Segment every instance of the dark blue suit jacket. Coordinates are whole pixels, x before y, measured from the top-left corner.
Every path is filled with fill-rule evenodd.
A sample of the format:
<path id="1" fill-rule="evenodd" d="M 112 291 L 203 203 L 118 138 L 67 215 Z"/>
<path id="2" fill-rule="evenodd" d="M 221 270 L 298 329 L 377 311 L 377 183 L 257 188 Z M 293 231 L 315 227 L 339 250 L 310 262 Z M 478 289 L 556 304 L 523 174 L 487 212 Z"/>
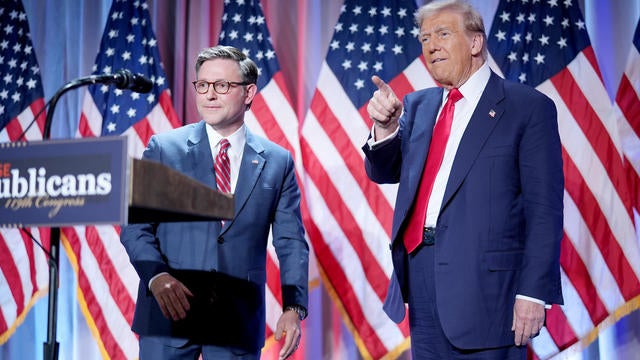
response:
<path id="1" fill-rule="evenodd" d="M 192 337 L 176 330 L 180 327 L 163 316 L 154 297 L 148 289 L 149 279 L 161 272 L 169 272 L 184 277 L 184 281 L 203 292 L 212 291 L 217 293 L 204 301 L 225 300 L 214 302 L 224 309 L 212 309 L 214 313 L 201 314 L 195 320 L 209 316 L 219 319 L 210 324 L 207 337 L 215 337 L 214 329 L 228 331 L 231 326 L 240 326 L 239 333 L 247 334 L 246 344 L 233 345 L 251 350 L 258 350 L 264 345 L 265 331 L 265 295 L 267 244 L 271 228 L 274 247 L 278 255 L 284 305 L 298 304 L 307 307 L 308 297 L 308 245 L 305 239 L 299 207 L 300 195 L 291 154 L 281 147 L 263 138 L 255 136 L 247 130 L 246 142 L 234 196 L 236 216 L 221 227 L 221 221 L 203 222 L 185 222 L 150 224 L 134 224 L 122 228 L 121 240 L 140 278 L 140 283 L 132 329 L 138 334 L 181 337 L 166 340 L 168 344 L 179 346 L 185 343 L 184 336 Z M 152 136 L 142 158 L 158 161 L 216 189 L 212 154 L 204 123 L 200 121 L 168 132 Z M 229 299 L 232 294 L 238 298 Z"/>
<path id="2" fill-rule="evenodd" d="M 436 228 L 435 255 L 435 283 L 438 312 L 446 335 L 456 347 L 470 349 L 512 345 L 514 340 L 511 330 L 514 304 L 516 294 L 537 298 L 549 304 L 562 304 L 559 264 L 560 241 L 563 235 L 563 170 L 555 104 L 550 99 L 532 88 L 503 80 L 493 72 L 462 137 L 447 184 Z M 366 144 L 363 148 L 366 155 L 365 167 L 369 178 L 378 183 L 399 183 L 392 229 L 392 252 L 394 271 L 385 304 L 385 311 L 395 322 L 404 319 L 407 288 L 406 253 L 403 243 L 403 234 L 414 200 L 426 159 L 433 127 L 442 98 L 443 88 L 429 88 L 405 96 L 399 135 L 391 141 L 372 150 Z"/>

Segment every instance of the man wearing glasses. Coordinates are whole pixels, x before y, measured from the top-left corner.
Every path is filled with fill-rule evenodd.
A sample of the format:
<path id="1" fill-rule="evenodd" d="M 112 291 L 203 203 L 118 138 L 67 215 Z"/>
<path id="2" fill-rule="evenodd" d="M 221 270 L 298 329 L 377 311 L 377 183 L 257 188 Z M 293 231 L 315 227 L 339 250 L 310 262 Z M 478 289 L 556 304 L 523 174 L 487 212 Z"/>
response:
<path id="1" fill-rule="evenodd" d="M 300 195 L 291 154 L 280 146 L 251 133 L 244 123 L 244 116 L 257 92 L 257 65 L 239 50 L 228 46 L 218 46 L 201 50 L 195 65 L 197 80 L 193 82 L 198 110 L 203 120 L 152 137 L 142 158 L 158 161 L 217 189 L 234 195 L 235 217 L 227 221 L 136 224 L 123 228 L 121 239 L 140 278 L 140 284 L 132 329 L 140 336 L 140 359 L 194 359 L 201 355 L 203 359 L 259 359 L 265 336 L 265 293 L 267 246 L 270 231 L 279 262 L 282 288 L 283 312 L 277 324 L 275 339 L 284 341 L 280 358 L 288 358 L 297 348 L 301 334 L 300 321 L 306 317 L 308 297 L 308 245 L 305 240 L 300 211 Z"/>

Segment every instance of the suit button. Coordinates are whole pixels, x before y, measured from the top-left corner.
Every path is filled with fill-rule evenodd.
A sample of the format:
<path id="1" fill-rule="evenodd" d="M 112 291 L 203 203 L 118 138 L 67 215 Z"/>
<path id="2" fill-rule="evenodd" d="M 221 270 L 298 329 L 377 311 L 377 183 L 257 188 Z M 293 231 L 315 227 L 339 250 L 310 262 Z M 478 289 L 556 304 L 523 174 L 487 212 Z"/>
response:
<path id="1" fill-rule="evenodd" d="M 218 237 L 217 241 L 219 244 L 223 244 L 224 242 L 224 238 L 222 237 Z"/>

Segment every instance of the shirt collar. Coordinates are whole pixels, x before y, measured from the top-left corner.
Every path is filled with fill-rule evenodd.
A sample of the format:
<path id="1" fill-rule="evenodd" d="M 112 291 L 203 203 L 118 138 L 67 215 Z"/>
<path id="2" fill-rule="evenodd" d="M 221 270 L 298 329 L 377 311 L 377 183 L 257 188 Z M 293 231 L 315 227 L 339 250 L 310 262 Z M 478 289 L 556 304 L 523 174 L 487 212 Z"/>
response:
<path id="1" fill-rule="evenodd" d="M 474 103 L 479 99 L 490 78 L 491 72 L 490 67 L 486 61 L 475 73 L 473 73 L 470 77 L 459 89 L 459 90 L 463 96 L 463 98 Z M 443 102 L 446 101 L 449 91 L 445 89 L 443 96 Z"/>
<path id="2" fill-rule="evenodd" d="M 246 125 L 242 123 L 242 126 L 232 134 L 225 138 L 229 141 L 230 145 L 229 151 L 230 155 L 237 155 L 241 154 L 244 148 L 246 141 Z M 212 148 L 212 153 L 216 154 L 220 142 L 224 137 L 215 131 L 208 123 L 205 127 L 210 144 Z"/>

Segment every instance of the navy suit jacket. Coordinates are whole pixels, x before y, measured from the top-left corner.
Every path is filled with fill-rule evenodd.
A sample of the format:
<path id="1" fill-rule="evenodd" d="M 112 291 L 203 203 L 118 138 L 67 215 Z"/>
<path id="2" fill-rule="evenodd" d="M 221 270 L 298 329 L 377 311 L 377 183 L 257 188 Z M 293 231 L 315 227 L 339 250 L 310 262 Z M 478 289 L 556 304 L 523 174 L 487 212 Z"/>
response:
<path id="1" fill-rule="evenodd" d="M 254 135 L 247 129 L 246 142 L 234 195 L 235 217 L 221 226 L 221 221 L 199 222 L 180 222 L 153 224 L 133 224 L 122 228 L 121 240 L 140 278 L 140 282 L 132 330 L 141 335 L 160 335 L 180 338 L 166 339 L 167 343 L 179 346 L 185 343 L 184 337 L 191 338 L 200 334 L 185 334 L 182 328 L 163 316 L 155 299 L 148 288 L 149 280 L 160 272 L 170 272 L 186 282 L 188 287 L 203 292 L 212 291 L 216 293 L 204 301 L 214 302 L 213 314 L 198 314 L 195 320 L 210 315 L 213 319 L 205 336 L 215 341 L 233 326 L 239 326 L 237 334 L 246 335 L 245 344 L 231 344 L 250 351 L 259 350 L 265 343 L 265 295 L 267 246 L 270 230 L 279 262 L 284 306 L 298 304 L 308 307 L 308 245 L 305 239 L 300 210 L 300 194 L 295 175 L 294 164 L 291 154 L 283 148 L 263 138 Z M 160 162 L 216 189 L 211 148 L 206 132 L 204 121 L 152 136 L 142 158 Z M 213 329 L 221 329 L 221 333 L 216 333 Z M 232 294 L 238 298 L 229 299 Z"/>
<path id="2" fill-rule="evenodd" d="M 556 109 L 552 100 L 530 87 L 503 80 L 493 72 L 461 139 L 448 180 L 436 227 L 435 244 L 435 274 L 436 304 L 445 334 L 456 347 L 468 349 L 513 345 L 512 318 L 516 294 L 537 298 L 549 304 L 562 304 L 559 264 L 560 241 L 563 235 L 563 172 Z M 426 159 L 433 128 L 442 99 L 443 88 L 429 88 L 405 96 L 398 137 L 371 150 L 367 144 L 363 148 L 366 155 L 365 168 L 370 179 L 379 183 L 399 183 L 394 214 L 391 245 L 394 271 L 385 303 L 385 311 L 397 323 L 404 319 L 407 294 L 407 256 L 403 241 L 404 232 L 414 201 Z"/>

